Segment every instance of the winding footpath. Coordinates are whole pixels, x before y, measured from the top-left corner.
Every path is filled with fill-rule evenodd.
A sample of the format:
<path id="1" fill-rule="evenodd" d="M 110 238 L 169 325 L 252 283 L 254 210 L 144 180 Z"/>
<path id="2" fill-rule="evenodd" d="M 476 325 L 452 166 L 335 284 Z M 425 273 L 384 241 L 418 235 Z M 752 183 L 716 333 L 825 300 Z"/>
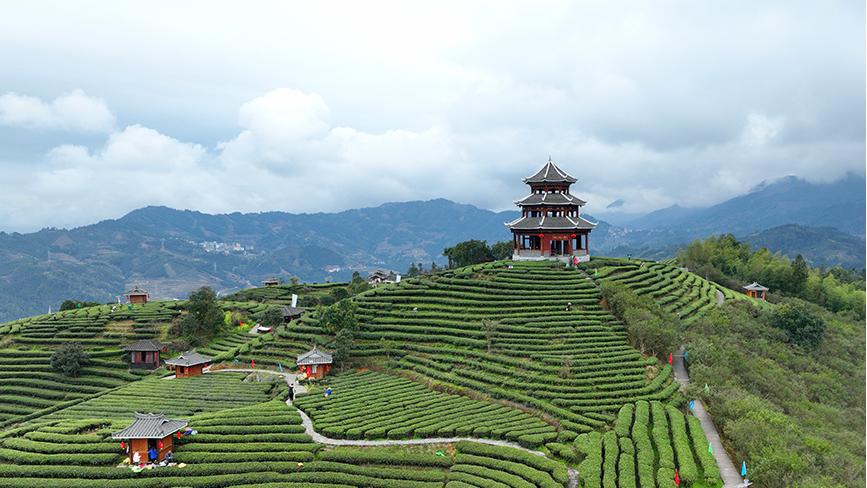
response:
<path id="1" fill-rule="evenodd" d="M 468 441 L 497 446 L 515 448 L 539 456 L 546 456 L 542 452 L 526 448 L 519 444 L 507 441 L 468 437 L 447 437 L 416 439 L 390 440 L 357 440 L 329 438 L 315 431 L 312 421 L 306 413 L 293 405 L 291 400 L 287 399 L 286 404 L 295 408 L 300 415 L 305 432 L 314 442 L 327 445 L 342 446 L 376 447 L 389 446 L 456 443 L 462 441 Z M 225 372 L 262 373 L 282 376 L 289 385 L 294 388 L 295 394 L 306 393 L 306 388 L 297 381 L 297 375 L 293 373 L 286 373 L 268 370 L 262 370 L 230 368 L 205 372 L 211 374 Z M 578 481 L 578 471 L 568 467 L 569 479 L 568 488 L 576 488 Z"/>
<path id="2" fill-rule="evenodd" d="M 699 420 L 703 431 L 707 439 L 713 447 L 713 454 L 720 471 L 721 477 L 724 483 L 722 488 L 737 488 L 743 486 L 743 481 L 735 465 L 728 456 L 720 438 L 719 432 L 699 399 L 695 399 L 695 405 L 693 413 Z M 689 385 L 689 378 L 685 366 L 683 358 L 683 348 L 681 348 L 676 355 L 673 356 L 673 365 L 676 381 L 685 387 Z"/>

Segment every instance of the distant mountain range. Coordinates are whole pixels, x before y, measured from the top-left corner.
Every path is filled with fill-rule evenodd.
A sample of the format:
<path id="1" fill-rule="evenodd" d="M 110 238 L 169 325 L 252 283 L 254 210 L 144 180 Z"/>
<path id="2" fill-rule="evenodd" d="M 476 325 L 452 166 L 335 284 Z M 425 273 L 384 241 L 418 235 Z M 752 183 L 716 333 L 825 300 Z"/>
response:
<path id="1" fill-rule="evenodd" d="M 254 285 L 269 276 L 297 276 L 306 281 L 347 279 L 355 269 L 364 273 L 379 266 L 404 271 L 411 262 L 443 262 L 442 249 L 466 239 L 482 239 L 491 242 L 510 239 L 503 223 L 517 217 L 517 211 L 495 212 L 442 199 L 437 200 L 396 203 L 335 213 L 297 214 L 277 212 L 214 215 L 162 207 L 144 207 L 120 218 L 74 229 L 46 229 L 30 234 L 0 233 L 0 321 L 41 312 L 67 298 L 110 301 L 132 285 L 142 285 L 161 298 L 183 297 L 194 288 L 206 284 L 224 292 Z M 792 177 L 764 185 L 740 197 L 703 209 L 666 208 L 620 227 L 600 221 L 590 240 L 592 254 L 631 255 L 657 258 L 672 256 L 679 247 L 696 238 L 727 232 L 787 254 L 801 253 L 814 264 L 864 267 L 864 178 L 851 176 L 837 183 L 816 185 Z"/>

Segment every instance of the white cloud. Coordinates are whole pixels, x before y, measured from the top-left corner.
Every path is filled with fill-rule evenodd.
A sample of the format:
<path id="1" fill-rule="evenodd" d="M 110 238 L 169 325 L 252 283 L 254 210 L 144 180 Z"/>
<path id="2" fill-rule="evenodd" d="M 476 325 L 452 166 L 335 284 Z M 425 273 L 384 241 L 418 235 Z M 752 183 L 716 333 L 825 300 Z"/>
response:
<path id="1" fill-rule="evenodd" d="M 28 96 L 10 92 L 0 95 L 0 124 L 10 126 L 39 129 L 59 129 L 86 132 L 110 132 L 115 126 L 115 117 L 102 99 L 89 96 L 80 90 L 75 90 L 70 93 L 59 97 L 50 102 L 46 102 L 36 97 Z"/>

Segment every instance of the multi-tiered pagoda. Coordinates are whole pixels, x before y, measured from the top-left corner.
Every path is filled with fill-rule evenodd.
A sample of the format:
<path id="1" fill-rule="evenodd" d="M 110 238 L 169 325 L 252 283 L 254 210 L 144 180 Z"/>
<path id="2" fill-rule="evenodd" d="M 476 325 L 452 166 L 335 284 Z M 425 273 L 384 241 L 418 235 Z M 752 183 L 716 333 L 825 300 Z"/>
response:
<path id="1" fill-rule="evenodd" d="M 535 174 L 522 180 L 530 186 L 531 194 L 515 202 L 521 208 L 522 214 L 519 218 L 506 224 L 513 234 L 513 259 L 520 260 L 558 259 L 569 261 L 575 258 L 580 262 L 589 260 L 589 234 L 596 225 L 580 217 L 580 208 L 587 203 L 571 194 L 569 188 L 577 180 L 557 167 L 550 158 L 544 167 Z"/>

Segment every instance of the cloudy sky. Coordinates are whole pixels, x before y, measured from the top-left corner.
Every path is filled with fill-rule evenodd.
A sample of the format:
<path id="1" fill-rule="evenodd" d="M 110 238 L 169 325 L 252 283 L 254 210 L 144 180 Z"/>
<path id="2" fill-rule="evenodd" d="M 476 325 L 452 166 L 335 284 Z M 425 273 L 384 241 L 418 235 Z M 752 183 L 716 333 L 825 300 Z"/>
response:
<path id="1" fill-rule="evenodd" d="M 26 1 L 7 4 L 0 21 L 0 231 L 31 231 L 47 226 L 76 226 L 118 216 L 144 205 L 162 205 L 212 212 L 281 210 L 295 212 L 332 211 L 387 202 L 442 197 L 500 210 L 525 193 L 520 178 L 537 170 L 549 155 L 580 180 L 574 191 L 590 202 L 587 210 L 600 212 L 615 199 L 625 200 L 624 211 L 639 212 L 671 205 L 709 205 L 741 193 L 763 180 L 794 174 L 819 182 L 865 171 L 865 2 L 689 2 L 393 2 L 55 2 Z"/>

